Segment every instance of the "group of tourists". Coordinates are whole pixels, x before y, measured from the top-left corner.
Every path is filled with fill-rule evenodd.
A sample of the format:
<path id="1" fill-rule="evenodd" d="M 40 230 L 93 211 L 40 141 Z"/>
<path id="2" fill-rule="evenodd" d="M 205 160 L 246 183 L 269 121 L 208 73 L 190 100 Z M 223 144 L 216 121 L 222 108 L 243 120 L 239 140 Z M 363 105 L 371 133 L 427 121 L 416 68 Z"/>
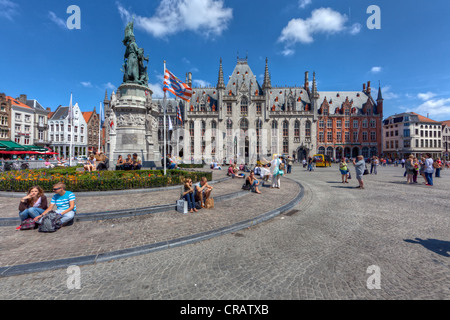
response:
<path id="1" fill-rule="evenodd" d="M 364 174 L 368 174 L 368 171 L 366 167 L 366 163 L 363 156 L 359 155 L 356 159 L 354 157 L 352 160 L 353 165 L 355 169 L 356 175 L 356 180 L 357 178 L 359 184 L 356 188 L 360 189 L 364 189 L 364 185 L 363 176 Z M 351 175 L 346 158 L 342 158 L 340 163 L 339 165 L 339 169 L 341 173 L 342 179 L 342 183 L 348 183 L 348 179 L 350 179 Z"/>
<path id="2" fill-rule="evenodd" d="M 427 154 L 419 159 L 411 154 L 405 161 L 405 166 L 404 164 L 405 171 L 404 176 L 407 177 L 407 184 L 413 184 L 418 183 L 417 180 L 418 175 L 421 175 L 424 179 L 424 184 L 428 186 L 433 186 L 433 174 L 435 174 L 435 178 L 441 178 L 441 170 L 445 164 L 440 158 L 433 160 L 431 154 Z"/>
<path id="3" fill-rule="evenodd" d="M 123 159 L 122 155 L 119 155 L 116 164 L 116 170 L 140 170 L 142 167 L 142 161 L 141 157 L 138 156 L 137 153 L 132 154 L 134 155 L 129 154 L 127 155 L 127 159 Z"/>
<path id="4" fill-rule="evenodd" d="M 76 212 L 76 198 L 72 191 L 67 191 L 64 183 L 60 182 L 54 185 L 52 190 L 55 193 L 49 204 L 42 188 L 38 186 L 31 187 L 28 191 L 26 196 L 21 199 L 19 205 L 19 214 L 22 224 L 28 219 L 32 219 L 37 225 L 41 224 L 43 220 L 50 212 L 54 212 L 60 216 L 60 222 L 63 227 L 73 222 Z"/>
<path id="5" fill-rule="evenodd" d="M 202 177 L 200 181 L 193 185 L 192 179 L 186 179 L 181 193 L 181 197 L 188 203 L 188 209 L 190 213 L 197 212 L 199 209 L 206 208 L 208 200 L 210 199 L 213 187 L 209 185 L 206 177 Z M 198 204 L 198 210 L 197 207 L 197 202 Z"/>

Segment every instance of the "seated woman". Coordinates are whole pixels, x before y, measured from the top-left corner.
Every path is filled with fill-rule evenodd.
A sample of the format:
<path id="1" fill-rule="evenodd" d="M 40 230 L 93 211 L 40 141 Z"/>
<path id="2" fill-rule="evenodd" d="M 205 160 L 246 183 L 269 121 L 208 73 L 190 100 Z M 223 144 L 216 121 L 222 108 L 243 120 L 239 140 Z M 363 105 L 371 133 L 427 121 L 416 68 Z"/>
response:
<path id="1" fill-rule="evenodd" d="M 116 165 L 116 170 L 124 170 L 124 166 L 125 162 L 123 159 L 122 155 L 119 155 L 118 158 Z"/>
<path id="2" fill-rule="evenodd" d="M 248 182 L 251 186 L 251 188 L 255 188 L 255 192 L 258 194 L 262 194 L 261 193 L 258 188 L 259 184 L 260 184 L 258 180 L 255 178 L 254 173 L 255 172 L 251 171 L 249 177 L 247 179 Z"/>
<path id="3" fill-rule="evenodd" d="M 129 155 L 128 153 L 127 158 L 124 162 L 124 170 L 132 170 L 133 166 L 133 160 L 130 153 Z"/>
<path id="4" fill-rule="evenodd" d="M 42 214 L 48 207 L 47 199 L 42 188 L 38 186 L 33 186 L 35 187 L 30 188 L 26 196 L 21 199 L 19 206 L 19 215 L 22 222 L 27 219 L 31 218 L 33 219 Z"/>
<path id="5" fill-rule="evenodd" d="M 90 154 L 90 155 L 84 166 L 85 171 L 90 171 L 88 172 L 96 171 L 96 161 L 93 154 Z"/>
<path id="6" fill-rule="evenodd" d="M 188 202 L 188 208 L 190 213 L 197 212 L 199 212 L 198 211 L 195 206 L 194 189 L 192 186 L 192 181 L 191 179 L 187 179 L 185 182 L 184 187 L 182 194 L 183 199 Z"/>

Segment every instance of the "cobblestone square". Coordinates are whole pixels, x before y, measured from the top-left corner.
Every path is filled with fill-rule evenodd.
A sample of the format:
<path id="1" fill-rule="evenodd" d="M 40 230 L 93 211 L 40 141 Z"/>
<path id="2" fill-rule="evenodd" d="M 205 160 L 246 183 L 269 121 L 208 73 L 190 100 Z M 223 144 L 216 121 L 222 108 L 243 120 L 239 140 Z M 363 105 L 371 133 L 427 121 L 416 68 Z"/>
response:
<path id="1" fill-rule="evenodd" d="M 288 178 L 298 181 L 304 187 L 304 195 L 300 203 L 292 210 L 249 228 L 195 243 L 128 258 L 80 266 L 81 290 L 71 290 L 67 288 L 68 270 L 62 269 L 0 278 L 0 299 L 25 299 L 29 298 L 52 299 L 155 299 L 218 300 L 249 299 L 286 300 L 309 299 L 441 299 L 448 300 L 450 294 L 448 285 L 450 244 L 448 187 L 450 182 L 450 171 L 444 170 L 441 178 L 436 178 L 434 187 L 426 187 L 420 179 L 418 185 L 407 185 L 401 167 L 380 167 L 377 175 L 364 175 L 366 190 L 355 189 L 357 182 L 352 178 L 349 184 L 342 184 L 337 165 L 309 172 L 296 164 Z M 112 239 L 107 227 L 115 224 L 124 236 L 122 240 L 111 244 L 117 249 L 151 242 L 158 229 L 172 231 L 167 237 L 180 235 L 164 226 L 174 224 L 173 219 L 164 219 L 162 213 L 159 220 L 151 217 L 119 219 L 102 223 L 80 222 L 49 237 L 77 239 L 74 249 L 78 254 L 96 254 L 87 250 L 93 245 L 82 234 L 98 229 L 94 238 L 105 245 Z M 292 197 L 294 184 L 283 178 L 281 190 L 263 188 L 263 196 L 252 194 L 222 204 L 236 215 L 265 211 L 264 203 L 277 203 Z M 233 221 L 209 213 L 200 219 L 182 219 L 179 229 L 195 232 L 201 224 L 219 220 L 226 224 Z M 18 233 L 10 227 L 1 227 L 2 239 L 16 232 L 24 245 L 31 239 L 35 243 L 46 236 L 36 233 Z M 17 249 L 16 264 L 25 262 L 20 245 L 15 249 L 5 247 L 2 240 L 2 267 L 9 264 L 4 259 Z M 369 289 L 368 284 L 375 275 L 371 265 L 379 269 L 379 289 Z M 127 234 L 125 229 L 137 231 Z"/>

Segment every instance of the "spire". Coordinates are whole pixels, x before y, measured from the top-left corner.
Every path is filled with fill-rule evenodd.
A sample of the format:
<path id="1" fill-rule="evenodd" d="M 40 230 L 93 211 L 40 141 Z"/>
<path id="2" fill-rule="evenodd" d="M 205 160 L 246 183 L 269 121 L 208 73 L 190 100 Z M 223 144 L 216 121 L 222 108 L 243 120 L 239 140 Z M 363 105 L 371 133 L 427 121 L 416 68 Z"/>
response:
<path id="1" fill-rule="evenodd" d="M 377 101 L 381 101 L 383 100 L 382 96 L 381 85 L 379 81 L 379 85 L 378 94 Z"/>
<path id="2" fill-rule="evenodd" d="M 108 99 L 107 89 L 106 91 L 105 89 L 105 99 L 103 100 L 107 101 Z"/>
<path id="3" fill-rule="evenodd" d="M 271 81 L 268 66 L 268 60 L 266 57 L 265 73 L 264 78 L 264 82 L 262 88 L 263 90 L 272 88 L 271 87 Z"/>
<path id="4" fill-rule="evenodd" d="M 225 89 L 226 87 L 224 81 L 223 71 L 222 62 L 222 58 L 220 58 L 220 62 L 219 77 L 217 87 L 217 89 Z"/>
<path id="5" fill-rule="evenodd" d="M 313 98 L 318 98 L 319 96 L 318 92 L 317 91 L 316 81 L 315 72 L 313 72 L 313 77 L 312 90 Z"/>

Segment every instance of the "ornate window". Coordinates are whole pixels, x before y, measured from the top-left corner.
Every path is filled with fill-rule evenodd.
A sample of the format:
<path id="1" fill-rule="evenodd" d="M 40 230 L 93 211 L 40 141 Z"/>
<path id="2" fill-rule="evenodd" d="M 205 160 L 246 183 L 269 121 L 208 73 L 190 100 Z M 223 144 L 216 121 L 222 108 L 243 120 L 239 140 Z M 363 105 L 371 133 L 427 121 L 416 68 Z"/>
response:
<path id="1" fill-rule="evenodd" d="M 294 126 L 294 137 L 299 138 L 300 138 L 300 121 L 296 120 Z"/>
<path id="2" fill-rule="evenodd" d="M 194 123 L 195 122 L 191 121 L 189 123 L 189 133 L 192 138 L 194 135 Z"/>
<path id="3" fill-rule="evenodd" d="M 289 137 L 289 122 L 287 121 L 283 121 L 283 137 Z"/>
<path id="4" fill-rule="evenodd" d="M 243 97 L 241 100 L 241 112 L 242 116 L 244 114 L 248 114 L 248 101 L 246 97 Z"/>
<path id="5" fill-rule="evenodd" d="M 311 123 L 309 120 L 306 122 L 305 129 L 305 137 L 310 138 L 311 136 Z"/>

